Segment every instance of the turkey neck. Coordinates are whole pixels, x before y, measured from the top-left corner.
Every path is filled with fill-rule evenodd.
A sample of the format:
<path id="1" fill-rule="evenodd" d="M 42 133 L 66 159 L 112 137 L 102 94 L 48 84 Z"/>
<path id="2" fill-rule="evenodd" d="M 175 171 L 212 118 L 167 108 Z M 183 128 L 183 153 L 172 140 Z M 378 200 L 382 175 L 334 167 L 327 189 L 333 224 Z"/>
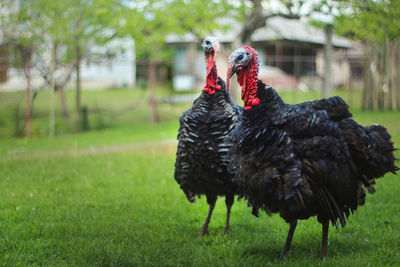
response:
<path id="1" fill-rule="evenodd" d="M 276 91 L 271 86 L 265 85 L 262 81 L 258 79 L 259 65 L 258 54 L 255 54 L 252 61 L 246 69 L 237 73 L 237 78 L 238 82 L 242 88 L 241 96 L 244 103 L 244 110 L 249 111 L 257 107 L 261 108 L 271 116 L 279 116 L 280 112 L 285 112 L 288 107 L 283 101 Z M 259 111 L 259 108 L 255 109 Z"/>
<path id="2" fill-rule="evenodd" d="M 207 63 L 206 68 L 207 75 L 206 78 L 206 85 L 203 90 L 203 91 L 207 92 L 211 95 L 215 93 L 215 91 L 220 89 L 221 88 L 218 84 L 218 76 L 215 61 L 215 53 L 205 53 L 206 63 Z"/>
<path id="3" fill-rule="evenodd" d="M 258 84 L 258 74 L 259 68 L 258 63 L 258 59 L 254 58 L 250 64 L 247 70 L 237 73 L 237 80 L 240 85 L 242 89 L 241 95 L 244 102 L 244 109 L 249 111 L 253 107 L 259 105 L 260 100 L 257 96 Z"/>

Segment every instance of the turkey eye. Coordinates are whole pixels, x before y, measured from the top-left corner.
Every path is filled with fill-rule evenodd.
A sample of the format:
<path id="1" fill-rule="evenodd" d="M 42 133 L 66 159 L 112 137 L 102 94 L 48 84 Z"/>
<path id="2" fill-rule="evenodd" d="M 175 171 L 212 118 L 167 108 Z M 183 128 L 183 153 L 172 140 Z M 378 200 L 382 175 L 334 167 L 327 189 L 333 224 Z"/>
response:
<path id="1" fill-rule="evenodd" d="M 205 41 L 206 46 L 207 45 L 210 45 L 210 41 Z"/>
<path id="2" fill-rule="evenodd" d="M 245 55 L 250 56 L 250 53 L 248 52 L 245 53 L 247 54 Z"/>
<path id="3" fill-rule="evenodd" d="M 239 55 L 237 59 L 240 60 L 244 59 L 243 58 L 243 55 Z"/>

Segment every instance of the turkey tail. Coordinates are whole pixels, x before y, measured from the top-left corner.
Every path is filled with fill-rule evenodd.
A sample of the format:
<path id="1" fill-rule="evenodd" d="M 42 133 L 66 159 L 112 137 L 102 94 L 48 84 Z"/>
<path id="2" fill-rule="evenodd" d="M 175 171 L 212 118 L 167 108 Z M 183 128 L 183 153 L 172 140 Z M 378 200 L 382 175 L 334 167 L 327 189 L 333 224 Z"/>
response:
<path id="1" fill-rule="evenodd" d="M 395 149 L 390 135 L 384 127 L 379 125 L 361 126 L 351 119 L 343 119 L 339 124 L 345 140 L 349 147 L 353 159 L 357 167 L 360 180 L 371 194 L 375 192 L 373 186 L 375 183 L 374 179 L 384 176 L 388 172 L 394 173 L 399 169 L 395 164 L 396 159 L 394 155 Z"/>
<path id="2" fill-rule="evenodd" d="M 386 172 L 391 172 L 395 174 L 399 169 L 395 164 L 396 159 L 393 152 L 398 149 L 395 149 L 391 140 L 391 137 L 386 128 L 380 125 L 375 124 L 366 127 L 369 138 L 369 148 L 371 152 L 371 157 L 370 162 L 374 170 L 375 170 L 374 175 L 377 178 L 383 176 Z"/>

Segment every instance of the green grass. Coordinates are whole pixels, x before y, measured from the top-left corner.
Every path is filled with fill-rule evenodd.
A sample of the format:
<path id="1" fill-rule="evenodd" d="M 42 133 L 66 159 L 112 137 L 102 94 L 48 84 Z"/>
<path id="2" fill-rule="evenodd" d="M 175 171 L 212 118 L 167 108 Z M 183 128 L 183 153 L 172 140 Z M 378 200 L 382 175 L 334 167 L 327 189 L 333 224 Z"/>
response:
<path id="1" fill-rule="evenodd" d="M 145 125 L 149 123 L 151 117 L 149 106 L 149 93 L 140 89 L 114 89 L 112 90 L 82 90 L 82 107 L 87 107 L 89 111 L 89 125 L 92 130 L 101 130 L 119 127 L 137 127 L 137 125 Z M 16 119 L 17 107 L 19 107 L 20 129 L 24 130 L 26 102 L 24 92 L 0 92 L 0 138 L 9 138 L 15 136 L 16 132 Z M 33 137 L 44 137 L 48 136 L 49 128 L 49 93 L 46 91 L 39 91 L 33 103 L 33 107 L 31 132 Z M 56 135 L 75 134 L 75 128 L 74 115 L 75 109 L 75 92 L 72 90 L 67 90 L 66 95 L 66 101 L 69 114 L 69 119 L 62 119 L 59 96 L 56 92 Z M 158 114 L 161 121 L 174 121 L 189 104 L 175 105 L 161 102 L 158 106 Z M 168 94 L 168 90 L 158 90 L 157 97 L 160 100 Z"/>
<path id="2" fill-rule="evenodd" d="M 222 200 L 218 201 L 210 225 L 210 237 L 196 238 L 208 210 L 205 198 L 198 200 L 196 204 L 189 203 L 173 178 L 176 143 L 159 141 L 175 138 L 178 125 L 176 119 L 188 105 L 164 105 L 162 115 L 163 122 L 157 126 L 147 122 L 149 115 L 146 108 L 139 108 L 126 117 L 118 116 L 109 128 L 77 134 L 60 134 L 51 140 L 38 134 L 32 140 L 8 137 L 0 140 L 0 265 L 8 266 L 244 266 L 288 265 L 293 266 L 397 266 L 400 261 L 400 180 L 392 173 L 377 181 L 376 193 L 367 197 L 366 205 L 362 207 L 350 218 L 346 227 L 337 230 L 330 228 L 328 256 L 324 261 L 318 260 L 321 238 L 321 227 L 315 218 L 299 222 L 293 241 L 290 256 L 283 261 L 277 260 L 289 227 L 278 215 L 254 217 L 244 201 L 236 202 L 232 210 L 230 235 L 223 235 L 225 219 L 225 206 Z M 352 109 L 355 119 L 364 124 L 381 123 L 388 127 L 396 144 L 400 144 L 400 112 L 363 112 L 355 105 Z M 119 103 L 122 109 L 133 102 L 126 100 L 128 94 L 135 97 L 135 93 L 119 91 L 85 92 L 86 100 L 97 98 L 100 107 L 110 102 L 117 110 Z M 315 98 L 314 93 L 298 94 L 298 101 Z M 290 93 L 282 92 L 286 99 L 291 97 Z M 38 107 L 46 104 L 45 99 Z"/>
<path id="3" fill-rule="evenodd" d="M 95 146 L 113 145 L 173 138 L 177 135 L 178 119 L 184 109 L 188 108 L 189 104 L 174 105 L 162 102 L 158 106 L 158 113 L 161 123 L 154 125 L 150 122 L 151 118 L 150 110 L 148 106 L 149 98 L 147 93 L 139 89 L 116 89 L 100 91 L 82 91 L 82 106 L 89 107 L 89 124 L 92 130 L 75 135 L 74 118 L 74 102 L 75 92 L 71 90 L 67 91 L 66 97 L 70 116 L 67 120 L 62 118 L 57 95 L 56 122 L 56 139 L 48 139 L 48 106 L 49 96 L 47 92 L 40 91 L 35 101 L 32 122 L 32 139 L 14 138 L 16 125 L 15 118 L 15 109 L 18 103 L 20 107 L 20 128 L 23 128 L 24 120 L 25 104 L 23 92 L 12 93 L 0 92 L 0 156 L 21 154 L 25 154 L 37 151 L 45 151 L 61 149 L 84 148 Z M 160 98 L 166 95 L 166 90 L 159 90 L 158 97 Z"/>

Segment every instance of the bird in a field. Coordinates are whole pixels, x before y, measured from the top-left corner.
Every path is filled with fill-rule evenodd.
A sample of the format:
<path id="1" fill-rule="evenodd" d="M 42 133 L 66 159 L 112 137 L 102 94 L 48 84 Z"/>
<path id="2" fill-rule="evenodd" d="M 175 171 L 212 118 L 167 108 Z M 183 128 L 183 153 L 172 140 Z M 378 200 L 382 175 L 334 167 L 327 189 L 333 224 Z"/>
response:
<path id="1" fill-rule="evenodd" d="M 289 252 L 292 239 L 298 220 L 315 216 L 322 225 L 322 247 L 320 257 L 327 256 L 327 246 L 329 222 L 337 227 L 342 224 L 343 228 L 350 214 L 365 202 L 365 189 L 374 194 L 375 179 L 381 177 L 388 172 L 395 173 L 398 169 L 395 165 L 394 147 L 389 134 L 383 126 L 378 125 L 362 126 L 354 121 L 346 103 L 339 96 L 293 105 L 286 104 L 274 89 L 266 85 L 258 79 L 259 63 L 258 53 L 252 47 L 246 46 L 233 52 L 229 59 L 227 88 L 229 89 L 229 80 L 235 73 L 242 90 L 242 99 L 244 103 L 244 110 L 240 124 L 231 135 L 232 147 L 229 153 L 230 169 L 236 174 L 235 179 L 239 185 L 239 190 L 253 207 L 253 214 L 257 216 L 259 209 L 279 214 L 290 226 L 286 241 L 281 253 L 281 258 Z"/>
<path id="2" fill-rule="evenodd" d="M 179 120 L 180 124 L 178 139 L 178 144 L 175 167 L 175 178 L 189 201 L 194 202 L 196 196 L 205 195 L 209 206 L 208 214 L 199 234 L 201 236 L 209 234 L 208 230 L 208 226 L 218 196 L 225 196 L 227 212 L 225 232 L 228 233 L 231 208 L 237 188 L 233 181 L 233 175 L 227 171 L 228 163 L 226 159 L 230 144 L 226 141 L 229 134 L 237 125 L 240 117 L 240 108 L 234 104 L 226 88 L 225 82 L 217 75 L 217 71 L 215 63 L 215 59 L 220 47 L 219 40 L 215 37 L 207 37 L 202 44 L 206 62 L 206 84 L 201 94 L 194 102 L 192 107 L 185 112 Z"/>

